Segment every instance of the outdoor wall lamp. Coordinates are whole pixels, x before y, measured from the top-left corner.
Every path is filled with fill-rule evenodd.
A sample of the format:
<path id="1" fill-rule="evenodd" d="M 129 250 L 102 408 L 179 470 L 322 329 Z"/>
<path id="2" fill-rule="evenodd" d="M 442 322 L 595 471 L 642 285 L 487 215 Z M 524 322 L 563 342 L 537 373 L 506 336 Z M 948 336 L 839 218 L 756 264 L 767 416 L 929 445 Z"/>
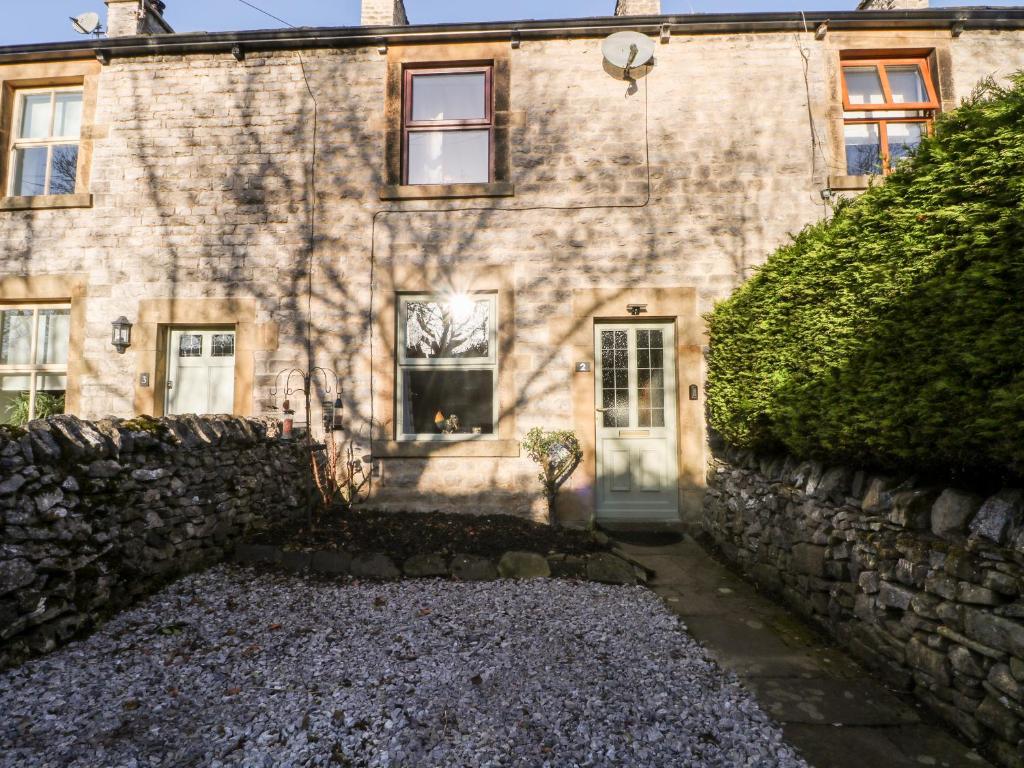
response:
<path id="1" fill-rule="evenodd" d="M 117 350 L 119 354 L 124 354 L 125 350 L 131 345 L 131 335 L 132 323 L 123 315 L 112 322 L 112 332 L 111 343 Z"/>
<path id="2" fill-rule="evenodd" d="M 637 316 L 647 311 L 647 304 L 627 304 L 627 312 L 632 316 Z"/>

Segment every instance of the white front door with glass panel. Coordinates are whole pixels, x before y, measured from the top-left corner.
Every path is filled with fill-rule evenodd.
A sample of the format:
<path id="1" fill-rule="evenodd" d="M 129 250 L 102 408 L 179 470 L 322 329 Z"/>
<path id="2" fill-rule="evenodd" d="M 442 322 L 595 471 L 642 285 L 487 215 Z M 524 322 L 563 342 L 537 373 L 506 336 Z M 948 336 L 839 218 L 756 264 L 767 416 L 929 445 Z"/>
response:
<path id="1" fill-rule="evenodd" d="M 234 407 L 235 333 L 233 329 L 171 329 L 169 336 L 169 356 L 167 372 L 167 388 L 166 413 L 170 415 L 181 414 L 232 414 Z"/>
<path id="2" fill-rule="evenodd" d="M 601 324 L 595 326 L 597 427 L 597 515 L 602 520 L 637 521 L 678 520 L 678 477 L 675 350 L 674 328 L 672 324 Z"/>

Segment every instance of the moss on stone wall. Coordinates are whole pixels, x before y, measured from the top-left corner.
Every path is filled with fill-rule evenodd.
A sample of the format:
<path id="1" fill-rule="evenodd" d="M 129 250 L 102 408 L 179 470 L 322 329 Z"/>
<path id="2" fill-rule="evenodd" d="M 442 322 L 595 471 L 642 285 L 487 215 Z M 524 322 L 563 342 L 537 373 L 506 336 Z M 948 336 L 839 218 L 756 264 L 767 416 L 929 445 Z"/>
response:
<path id="1" fill-rule="evenodd" d="M 838 208 L 830 221 L 805 229 L 791 244 L 778 250 L 756 276 L 710 315 L 709 422 L 729 443 L 745 448 L 780 450 L 833 461 L 994 478 L 1024 474 L 1024 73 L 1007 89 L 988 83 L 957 110 L 939 119 L 934 136 L 882 184 Z"/>

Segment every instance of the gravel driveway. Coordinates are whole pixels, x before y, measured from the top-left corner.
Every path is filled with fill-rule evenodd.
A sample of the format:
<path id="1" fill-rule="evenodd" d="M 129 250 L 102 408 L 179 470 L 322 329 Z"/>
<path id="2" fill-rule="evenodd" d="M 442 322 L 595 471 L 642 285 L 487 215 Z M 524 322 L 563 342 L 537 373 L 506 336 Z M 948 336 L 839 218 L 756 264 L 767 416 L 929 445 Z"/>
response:
<path id="1" fill-rule="evenodd" d="M 167 766 L 639 766 L 781 766 L 806 768 L 749 696 L 711 662 L 652 593 L 642 589 L 557 581 L 462 583 L 424 581 L 389 584 L 341 584 L 222 566 L 181 580 L 134 609 L 122 613 L 88 639 L 0 675 L 0 766 Z"/>

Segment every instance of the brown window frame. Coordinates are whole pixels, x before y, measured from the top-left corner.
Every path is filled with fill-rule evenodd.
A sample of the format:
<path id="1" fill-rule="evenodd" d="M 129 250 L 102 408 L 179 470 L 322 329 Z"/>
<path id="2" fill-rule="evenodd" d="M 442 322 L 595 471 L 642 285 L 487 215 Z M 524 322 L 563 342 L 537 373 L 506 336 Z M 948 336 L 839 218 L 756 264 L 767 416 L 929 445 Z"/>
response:
<path id="1" fill-rule="evenodd" d="M 493 83 L 494 75 L 493 63 L 441 66 L 434 65 L 418 66 L 404 66 L 402 77 L 402 170 L 401 174 L 402 184 L 409 185 L 409 135 L 418 132 L 488 130 L 488 178 L 486 183 L 493 183 L 495 179 L 495 112 Z M 413 77 L 425 75 L 466 74 L 482 72 L 485 76 L 484 91 L 485 117 L 476 119 L 450 120 L 412 120 L 413 100 Z"/>
<path id="2" fill-rule="evenodd" d="M 851 57 L 842 59 L 840 76 L 844 113 L 843 125 L 878 124 L 882 175 L 887 175 L 893 171 L 890 159 L 887 125 L 905 123 L 924 124 L 926 134 L 931 134 L 935 115 L 940 106 L 933 82 L 928 58 L 924 56 L 881 56 L 866 58 Z M 887 70 L 887 66 L 917 66 L 929 97 L 928 102 L 898 103 L 893 101 Z M 846 69 L 873 67 L 877 70 L 885 101 L 881 104 L 851 104 L 846 79 Z M 866 112 L 878 113 L 887 111 L 924 111 L 933 113 L 926 117 L 897 117 L 889 118 L 876 116 L 859 118 L 849 117 L 849 113 Z"/>

